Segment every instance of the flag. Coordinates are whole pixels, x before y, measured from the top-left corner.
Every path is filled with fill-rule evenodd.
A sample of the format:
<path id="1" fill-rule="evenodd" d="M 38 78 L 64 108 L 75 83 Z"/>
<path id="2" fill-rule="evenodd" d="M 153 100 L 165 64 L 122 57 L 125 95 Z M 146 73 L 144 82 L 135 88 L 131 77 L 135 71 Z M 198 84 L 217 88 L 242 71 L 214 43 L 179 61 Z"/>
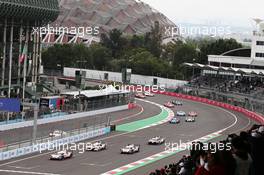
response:
<path id="1" fill-rule="evenodd" d="M 22 63 L 23 63 L 26 57 L 27 51 L 27 44 L 25 44 L 23 50 L 23 51 L 19 59 L 19 62 Z"/>

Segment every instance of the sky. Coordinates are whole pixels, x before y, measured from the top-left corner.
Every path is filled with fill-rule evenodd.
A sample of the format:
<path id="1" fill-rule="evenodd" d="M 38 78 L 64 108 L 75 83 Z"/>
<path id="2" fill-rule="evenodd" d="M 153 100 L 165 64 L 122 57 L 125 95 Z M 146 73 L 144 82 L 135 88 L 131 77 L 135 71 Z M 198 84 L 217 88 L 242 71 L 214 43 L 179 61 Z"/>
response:
<path id="1" fill-rule="evenodd" d="M 251 18 L 257 18 L 264 19 L 264 0 L 140 0 L 147 3 L 156 9 L 164 14 L 170 19 L 177 24 L 182 23 L 202 24 L 211 25 L 229 25 L 235 27 L 254 27 L 253 25 L 255 24 Z"/>

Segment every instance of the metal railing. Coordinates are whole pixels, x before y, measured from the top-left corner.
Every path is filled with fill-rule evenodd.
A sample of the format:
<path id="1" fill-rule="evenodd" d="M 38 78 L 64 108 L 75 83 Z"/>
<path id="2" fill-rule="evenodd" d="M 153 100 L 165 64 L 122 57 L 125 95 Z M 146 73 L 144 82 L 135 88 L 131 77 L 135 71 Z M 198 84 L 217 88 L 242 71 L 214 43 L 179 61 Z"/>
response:
<path id="1" fill-rule="evenodd" d="M 17 149 L 31 146 L 37 144 L 52 142 L 52 141 L 56 140 L 73 136 L 89 132 L 90 131 L 94 131 L 98 129 L 104 128 L 105 127 L 110 125 L 108 124 L 99 124 L 101 125 L 96 125 L 87 127 L 85 128 L 81 128 L 69 131 L 64 134 L 58 137 L 54 137 L 44 136 L 37 138 L 36 142 L 34 144 L 33 140 L 26 140 L 19 142 L 14 143 L 2 146 L 0 146 L 0 152 L 4 152 L 13 150 Z"/>

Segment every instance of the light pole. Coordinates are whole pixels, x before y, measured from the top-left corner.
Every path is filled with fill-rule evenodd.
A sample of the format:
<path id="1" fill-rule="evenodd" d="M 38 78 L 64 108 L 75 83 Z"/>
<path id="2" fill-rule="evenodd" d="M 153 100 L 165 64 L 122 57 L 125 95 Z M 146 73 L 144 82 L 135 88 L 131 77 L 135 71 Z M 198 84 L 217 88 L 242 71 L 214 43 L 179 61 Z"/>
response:
<path id="1" fill-rule="evenodd" d="M 192 77 L 193 80 L 194 78 L 194 73 L 195 75 L 194 68 L 194 64 L 193 66 Z M 193 64 L 195 63 L 196 59 L 194 57 L 193 62 Z"/>
<path id="2" fill-rule="evenodd" d="M 82 82 L 82 70 L 80 62 L 81 63 L 87 63 L 87 61 L 83 60 L 78 60 L 77 63 L 79 64 L 80 74 L 80 82 L 79 97 L 78 101 L 79 105 L 79 111 L 83 110 L 81 108 L 81 96 Z"/>

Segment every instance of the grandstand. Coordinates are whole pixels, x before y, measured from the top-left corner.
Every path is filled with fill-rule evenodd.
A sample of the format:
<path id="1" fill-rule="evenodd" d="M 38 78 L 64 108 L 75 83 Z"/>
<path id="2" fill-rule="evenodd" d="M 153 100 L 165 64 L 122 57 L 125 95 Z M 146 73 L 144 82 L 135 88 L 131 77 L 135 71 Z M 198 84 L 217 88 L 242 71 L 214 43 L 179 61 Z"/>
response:
<path id="1" fill-rule="evenodd" d="M 165 30 L 165 27 L 176 28 L 178 27 L 164 15 L 151 7 L 147 4 L 138 0 L 82 0 L 78 1 L 74 0 L 60 0 L 60 10 L 61 12 L 58 18 L 51 26 L 54 27 L 67 28 L 76 27 L 74 28 L 83 27 L 89 27 L 90 32 L 86 33 L 86 36 L 81 36 L 72 31 L 53 33 L 49 33 L 43 38 L 43 42 L 48 43 L 74 43 L 83 42 L 89 44 L 93 42 L 97 42 L 100 40 L 99 33 L 106 33 L 116 28 L 120 30 L 125 34 L 129 35 L 138 34 L 144 34 L 150 31 L 152 26 L 154 26 L 155 22 L 159 22 L 160 27 Z M 164 39 L 170 37 L 164 35 Z"/>
<path id="2" fill-rule="evenodd" d="M 259 98 L 264 97 L 264 86 L 263 82 L 264 68 L 264 23 L 259 20 L 255 20 L 258 21 L 257 26 L 258 30 L 253 31 L 252 40 L 252 44 L 251 48 L 241 48 L 229 51 L 224 53 L 220 55 L 208 55 L 208 64 L 206 65 L 201 64 L 197 63 L 184 63 L 185 66 L 190 67 L 194 69 L 198 69 L 202 70 L 200 75 L 193 79 L 191 83 L 193 85 L 200 88 L 207 88 L 211 89 L 215 91 L 226 92 L 235 92 L 241 95 L 248 95 L 253 98 Z"/>

